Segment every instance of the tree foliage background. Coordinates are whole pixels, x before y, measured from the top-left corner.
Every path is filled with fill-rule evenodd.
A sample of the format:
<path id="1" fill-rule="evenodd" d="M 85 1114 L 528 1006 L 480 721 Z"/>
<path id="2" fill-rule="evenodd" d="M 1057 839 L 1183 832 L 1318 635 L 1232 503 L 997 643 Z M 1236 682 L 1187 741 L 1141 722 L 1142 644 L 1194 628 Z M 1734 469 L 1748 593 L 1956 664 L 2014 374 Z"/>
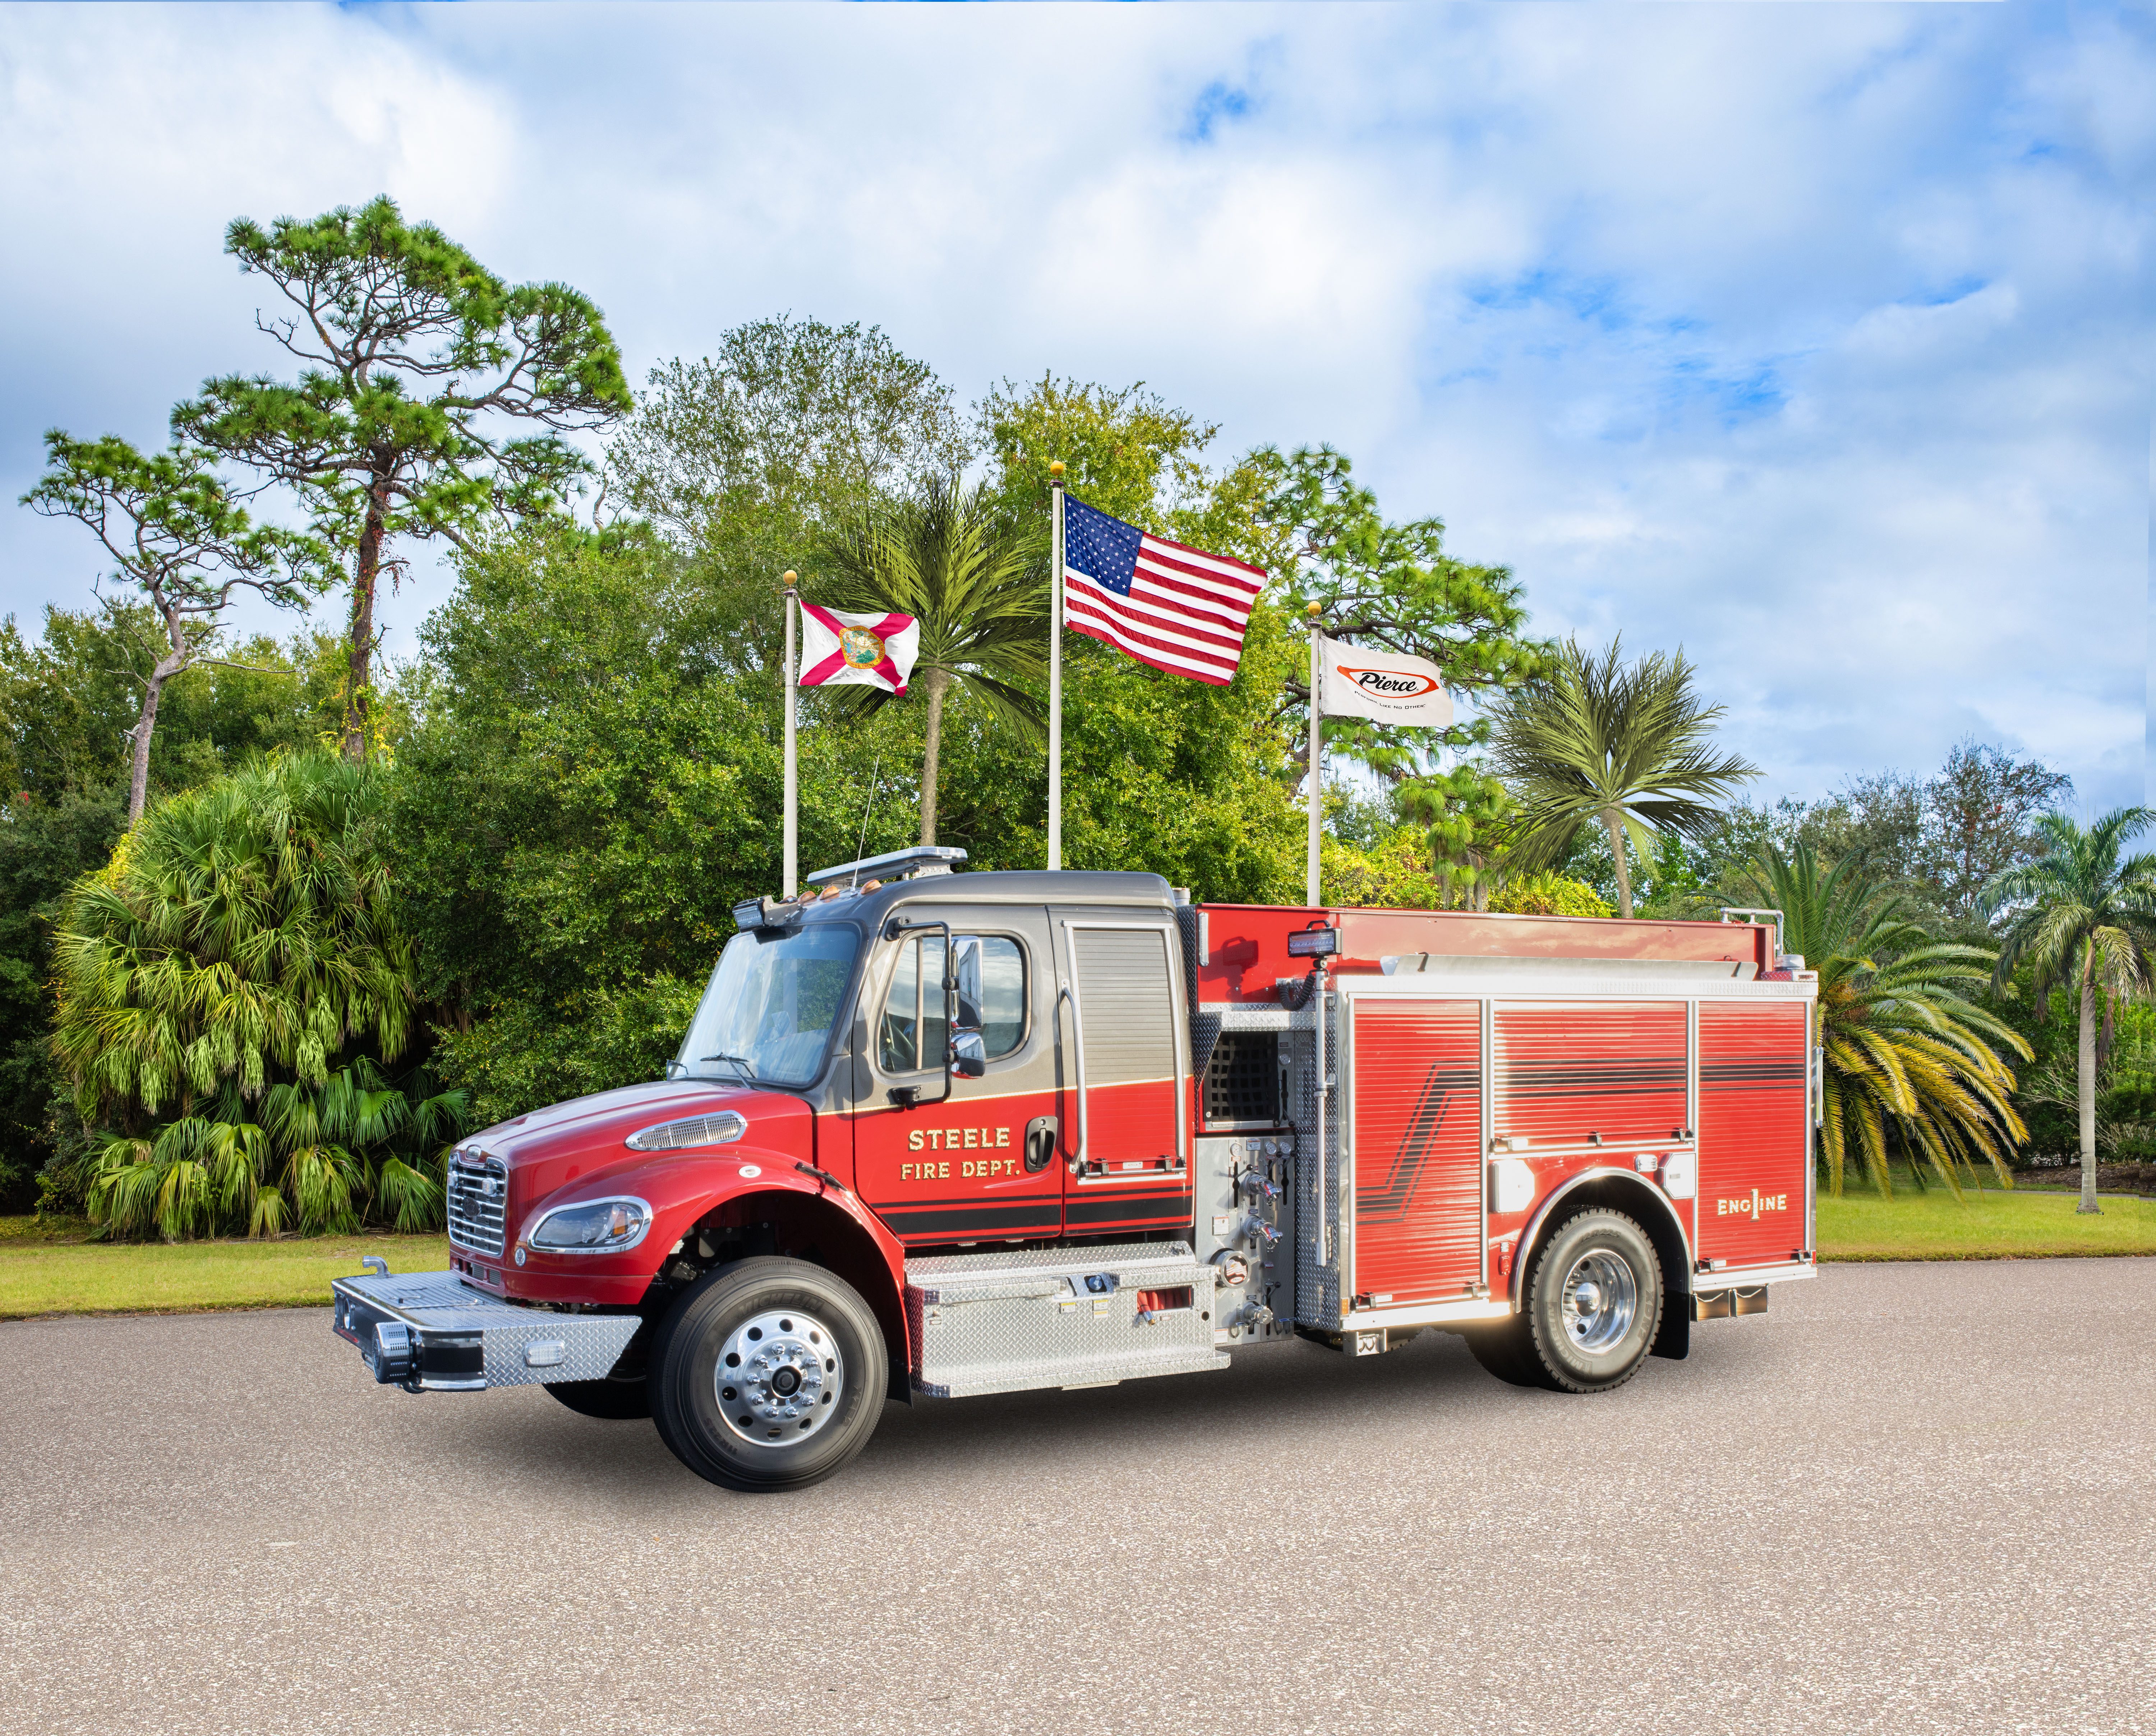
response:
<path id="1" fill-rule="evenodd" d="M 1055 376 L 997 384 L 972 405 L 877 329 L 781 315 L 721 333 L 706 356 L 655 368 L 606 447 L 594 513 L 572 520 L 557 486 L 457 520 L 453 589 L 429 617 L 409 668 L 370 670 L 366 847 L 407 954 L 408 1042 L 353 1037 L 270 1063 L 258 1086 L 206 1051 L 180 1056 L 177 1100 L 83 1088 L 95 1069 L 54 1044 L 54 984 L 94 931 L 90 891 L 124 881 L 126 740 L 161 636 L 139 607 L 48 611 L 38 636 L 0 626 L 0 1203 L 99 1209 L 134 1234 L 401 1220 L 429 1211 L 430 1141 L 465 1114 L 475 1124 L 655 1073 L 675 1047 L 742 898 L 779 887 L 782 571 L 797 570 L 805 598 L 838 597 L 847 530 L 963 478 L 1034 585 L 1046 575 L 1050 462 L 1078 498 L 1155 533 L 1251 561 L 1271 573 L 1234 682 L 1217 688 L 1153 672 L 1082 636 L 1064 638 L 1065 859 L 1070 867 L 1147 869 L 1208 900 L 1301 902 L 1307 745 L 1306 602 L 1322 603 L 1327 631 L 1440 661 L 1463 702 L 1460 725 L 1437 743 L 1353 724 L 1331 731 L 1322 878 L 1329 901 L 1606 914 L 1618 892 L 1607 832 L 1585 827 L 1567 859 L 1532 876 L 1505 860 L 1513 796 L 1482 761 L 1491 702 L 1546 679 L 1553 656 L 1509 568 L 1455 557 L 1436 517 L 1395 522 L 1332 448 L 1217 453 L 1218 428 L 1147 389 Z M 1969 742 L 1931 777 L 1881 772 L 1815 802 L 1739 803 L 1694 836 L 1665 835 L 1629 866 L 1645 914 L 1699 914 L 1740 883 L 1765 842 L 1853 863 L 1934 939 L 1981 941 L 1976 888 L 2035 848 L 2035 817 L 2071 792 L 2048 768 Z M 145 837 L 173 838 L 224 809 L 244 832 L 269 791 L 352 737 L 352 622 L 335 619 L 281 641 L 221 634 L 166 690 L 152 750 Z M 858 707 L 812 689 L 801 695 L 801 855 L 803 868 L 905 845 L 918 828 L 921 707 Z M 1012 707 L 986 704 L 957 684 L 942 718 L 938 834 L 983 869 L 1037 867 L 1045 857 L 1046 769 L 1039 735 Z M 2117 1124 L 2156 1127 L 2156 1041 L 2121 1017 Z M 2022 1109 L 2041 1139 L 2047 1047 L 2035 1010 L 2007 993 L 1993 1010 L 2037 1042 Z M 547 448 L 558 481 L 583 462 Z"/>

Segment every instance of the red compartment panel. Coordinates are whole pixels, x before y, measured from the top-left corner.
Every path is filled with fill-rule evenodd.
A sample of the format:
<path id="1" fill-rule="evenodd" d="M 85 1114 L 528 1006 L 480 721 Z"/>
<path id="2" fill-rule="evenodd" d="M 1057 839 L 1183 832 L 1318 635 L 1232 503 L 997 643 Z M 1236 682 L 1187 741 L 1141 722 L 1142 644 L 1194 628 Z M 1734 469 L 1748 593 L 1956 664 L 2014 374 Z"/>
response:
<path id="1" fill-rule="evenodd" d="M 1354 1225 L 1353 1292 L 1391 1298 L 1391 1305 L 1457 1296 L 1481 1277 L 1481 1006 L 1476 1001 L 1390 1000 L 1354 1002 L 1353 1052 Z"/>
<path id="2" fill-rule="evenodd" d="M 1697 1243 L 1699 1257 L 1725 1260 L 1732 1267 L 1786 1262 L 1810 1240 L 1805 1215 L 1808 1007 L 1800 1002 L 1701 1003 L 1700 1148 Z"/>
<path id="3" fill-rule="evenodd" d="M 1680 1003 L 1500 1003 L 1494 1012 L 1495 1137 L 1529 1138 L 1535 1146 L 1583 1145 L 1596 1134 L 1606 1146 L 1667 1140 L 1686 1125 L 1687 1051 L 1685 1006 Z"/>

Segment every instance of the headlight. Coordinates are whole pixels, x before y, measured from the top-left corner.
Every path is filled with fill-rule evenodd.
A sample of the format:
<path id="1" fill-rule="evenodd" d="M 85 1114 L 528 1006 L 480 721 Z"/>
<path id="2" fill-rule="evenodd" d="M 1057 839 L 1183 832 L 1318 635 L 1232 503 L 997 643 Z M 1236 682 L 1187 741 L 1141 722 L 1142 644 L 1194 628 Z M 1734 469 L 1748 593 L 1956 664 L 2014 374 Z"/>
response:
<path id="1" fill-rule="evenodd" d="M 526 1238 L 531 1246 L 546 1251 L 578 1253 L 611 1252 L 632 1247 L 641 1240 L 650 1223 L 651 1210 L 644 1201 L 629 1196 L 579 1203 L 552 1209 L 539 1220 Z"/>

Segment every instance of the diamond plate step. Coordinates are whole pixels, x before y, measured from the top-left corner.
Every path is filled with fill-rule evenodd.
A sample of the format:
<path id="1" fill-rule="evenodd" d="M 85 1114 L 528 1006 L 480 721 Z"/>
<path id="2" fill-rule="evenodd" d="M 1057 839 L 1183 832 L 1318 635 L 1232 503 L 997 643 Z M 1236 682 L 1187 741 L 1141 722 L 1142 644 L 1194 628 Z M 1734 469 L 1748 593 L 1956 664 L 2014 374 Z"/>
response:
<path id="1" fill-rule="evenodd" d="M 1051 1387 L 1109 1384 L 1129 1379 L 1224 1368 L 1229 1360 L 1213 1347 L 1214 1273 L 1185 1242 L 1147 1242 L 1075 1249 L 932 1257 L 907 1262 L 906 1299 L 916 1358 L 911 1385 L 924 1396 L 955 1397 Z M 1146 1293 L 1188 1291 L 1187 1305 L 1141 1311 L 1139 1303 Z"/>

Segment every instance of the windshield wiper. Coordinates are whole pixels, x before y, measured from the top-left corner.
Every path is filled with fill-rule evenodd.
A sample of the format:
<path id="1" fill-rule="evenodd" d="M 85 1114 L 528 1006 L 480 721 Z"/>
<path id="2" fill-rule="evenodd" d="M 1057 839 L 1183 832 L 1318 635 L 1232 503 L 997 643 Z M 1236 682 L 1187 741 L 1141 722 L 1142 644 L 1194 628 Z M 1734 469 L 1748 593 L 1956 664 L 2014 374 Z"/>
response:
<path id="1" fill-rule="evenodd" d="M 699 1057 L 700 1063 L 715 1061 L 727 1063 L 734 1066 L 745 1081 L 753 1081 L 757 1076 L 753 1063 L 748 1057 L 722 1052 Z"/>

